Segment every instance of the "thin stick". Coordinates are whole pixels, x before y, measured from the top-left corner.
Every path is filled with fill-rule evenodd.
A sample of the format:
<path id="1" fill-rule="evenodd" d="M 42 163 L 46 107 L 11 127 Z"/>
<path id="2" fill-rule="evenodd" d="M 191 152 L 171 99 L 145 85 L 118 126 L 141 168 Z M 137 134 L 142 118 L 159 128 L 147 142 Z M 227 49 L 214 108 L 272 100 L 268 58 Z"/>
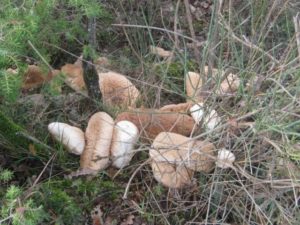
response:
<path id="1" fill-rule="evenodd" d="M 180 2 L 182 1 L 178 0 L 176 6 L 174 20 L 174 45 L 176 49 L 179 49 L 179 42 L 177 29 L 178 17 L 178 12 L 180 4 Z"/>
<path id="2" fill-rule="evenodd" d="M 193 39 L 196 40 L 196 37 L 195 32 L 193 27 L 193 23 L 192 16 L 190 11 L 190 7 L 189 2 L 188 0 L 184 0 L 185 7 L 187 20 L 188 22 L 190 33 Z M 196 59 L 199 64 L 200 61 L 200 53 L 197 46 L 197 43 L 193 41 L 193 45 L 194 53 Z"/>
<path id="3" fill-rule="evenodd" d="M 11 215 L 7 217 L 1 220 L 0 219 L 0 224 L 1 224 L 6 221 L 11 219 L 15 216 Z"/>
<path id="4" fill-rule="evenodd" d="M 40 53 L 32 43 L 29 39 L 28 42 L 28 43 L 30 46 L 42 60 L 47 66 L 50 70 L 53 70 L 52 66 L 46 61 L 46 60 Z"/>
<path id="5" fill-rule="evenodd" d="M 18 132 L 17 135 L 20 135 L 27 139 L 36 143 L 42 146 L 47 149 L 55 152 L 55 149 L 47 145 L 41 141 L 34 137 L 24 132 Z"/>
<path id="6" fill-rule="evenodd" d="M 130 178 L 127 184 L 124 194 L 122 198 L 124 200 L 126 200 L 128 195 L 129 189 L 133 179 L 139 170 L 144 166 L 149 163 L 152 159 L 150 158 L 141 164 L 139 166 L 133 173 Z"/>
<path id="7" fill-rule="evenodd" d="M 200 42 L 197 40 L 188 36 L 169 30 L 162 28 L 151 26 L 140 25 L 126 24 L 112 24 L 112 26 L 123 27 L 140 28 L 145 29 L 149 29 L 161 31 L 173 34 L 173 35 L 177 35 L 191 41 L 196 42 L 198 46 L 201 46 L 205 44 L 205 42 Z"/>
<path id="8" fill-rule="evenodd" d="M 293 18 L 293 19 L 295 30 L 296 39 L 298 52 L 298 57 L 300 57 L 300 26 L 299 13 L 296 13 L 298 14 L 294 17 Z M 298 58 L 299 60 L 300 63 L 300 58 Z"/>
<path id="9" fill-rule="evenodd" d="M 39 175 L 35 180 L 33 184 L 27 191 L 27 193 L 25 199 L 31 194 L 31 192 L 36 185 L 39 181 L 41 177 L 45 171 L 51 161 L 56 157 L 57 153 L 58 152 L 55 152 L 48 161 L 41 172 L 40 173 Z"/>
<path id="10" fill-rule="evenodd" d="M 151 189 L 147 184 L 146 182 L 145 184 L 149 192 L 154 200 L 154 201 L 162 216 L 168 225 L 171 225 L 168 220 L 165 214 L 160 206 L 153 193 Z"/>

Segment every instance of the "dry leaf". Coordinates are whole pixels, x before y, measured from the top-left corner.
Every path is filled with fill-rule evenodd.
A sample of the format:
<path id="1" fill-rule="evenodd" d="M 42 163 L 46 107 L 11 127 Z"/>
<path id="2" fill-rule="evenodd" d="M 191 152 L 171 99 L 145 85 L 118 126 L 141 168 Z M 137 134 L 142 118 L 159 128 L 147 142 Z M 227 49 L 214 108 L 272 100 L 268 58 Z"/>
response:
<path id="1" fill-rule="evenodd" d="M 120 224 L 121 225 L 133 225 L 134 223 L 135 216 L 134 215 L 130 215 L 126 218 L 127 219 Z"/>
<path id="2" fill-rule="evenodd" d="M 31 154 L 35 156 L 36 154 L 36 150 L 34 145 L 33 144 L 29 144 L 29 150 Z"/>
<path id="3" fill-rule="evenodd" d="M 98 66 L 96 65 L 106 67 L 110 65 L 109 60 L 105 57 L 100 57 L 98 58 L 94 61 L 94 62 L 95 65 Z"/>
<path id="4" fill-rule="evenodd" d="M 95 225 L 104 225 L 103 218 L 102 219 L 103 214 L 102 209 L 101 211 L 100 205 L 97 205 L 91 212 L 92 224 Z"/>
<path id="5" fill-rule="evenodd" d="M 97 175 L 98 172 L 94 170 L 87 168 L 83 169 L 80 169 L 69 174 L 70 175 L 65 175 L 65 178 L 70 179 L 75 178 L 81 176 L 93 176 Z"/>

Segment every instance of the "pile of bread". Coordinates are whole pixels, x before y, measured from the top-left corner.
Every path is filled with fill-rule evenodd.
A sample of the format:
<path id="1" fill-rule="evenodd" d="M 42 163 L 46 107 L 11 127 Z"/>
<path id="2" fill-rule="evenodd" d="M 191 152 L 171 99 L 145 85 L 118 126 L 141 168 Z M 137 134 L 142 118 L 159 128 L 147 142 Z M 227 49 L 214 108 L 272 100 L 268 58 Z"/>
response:
<path id="1" fill-rule="evenodd" d="M 124 168 L 129 164 L 136 151 L 137 141 L 150 143 L 149 158 L 154 177 L 160 183 L 169 188 L 180 188 L 190 184 L 194 173 L 199 171 L 209 173 L 217 166 L 223 168 L 231 168 L 235 159 L 233 153 L 225 149 L 216 149 L 213 143 L 192 136 L 197 126 L 203 126 L 205 132 L 214 132 L 222 123 L 222 119 L 215 109 L 206 106 L 204 100 L 201 96 L 202 78 L 208 74 L 208 67 L 205 67 L 204 74 L 188 72 L 185 76 L 187 102 L 179 104 L 168 105 L 158 109 L 135 108 L 135 104 L 140 96 L 138 89 L 122 74 L 111 72 L 99 74 L 99 84 L 103 97 L 103 103 L 114 106 L 121 106 L 128 109 L 121 113 L 114 119 L 105 112 L 96 112 L 89 120 L 85 132 L 78 128 L 64 123 L 54 122 L 49 124 L 48 129 L 52 136 L 63 144 L 68 151 L 80 156 L 80 169 L 97 172 L 105 169 L 111 165 L 117 168 Z M 239 80 L 235 74 L 229 74 L 226 79 L 219 84 L 216 90 L 218 94 L 235 92 L 239 85 Z M 212 69 L 213 77 L 221 73 L 216 69 Z"/>

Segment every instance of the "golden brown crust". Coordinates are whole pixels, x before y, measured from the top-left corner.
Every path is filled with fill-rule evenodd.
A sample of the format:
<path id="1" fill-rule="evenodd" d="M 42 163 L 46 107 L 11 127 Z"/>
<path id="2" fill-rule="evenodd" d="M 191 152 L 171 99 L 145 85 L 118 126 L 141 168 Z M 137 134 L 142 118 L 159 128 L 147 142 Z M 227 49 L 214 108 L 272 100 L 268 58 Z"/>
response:
<path id="1" fill-rule="evenodd" d="M 240 81 L 237 75 L 235 74 L 229 73 L 226 78 L 222 81 L 219 87 L 216 92 L 216 93 L 220 95 L 228 93 L 233 93 L 237 91 L 240 83 Z"/>
<path id="2" fill-rule="evenodd" d="M 81 91 L 85 89 L 85 84 L 83 76 L 83 70 L 81 64 L 77 63 L 79 64 L 67 64 L 62 67 L 61 70 L 67 76 L 66 79 L 66 83 L 72 87 L 70 88 L 72 88 L 77 91 Z"/>
<path id="3" fill-rule="evenodd" d="M 183 162 L 188 154 L 189 150 L 191 150 L 194 144 L 194 141 L 189 138 L 176 133 L 168 132 L 160 132 L 155 138 L 152 144 L 152 146 L 149 153 L 151 158 L 156 161 L 164 161 L 175 164 Z"/>
<path id="4" fill-rule="evenodd" d="M 104 104 L 106 104 L 112 106 L 127 107 L 129 106 L 134 107 L 136 106 L 136 102 L 140 94 L 136 87 L 123 75 L 115 72 L 108 72 L 104 73 L 98 73 L 99 77 L 99 83 L 100 91 L 101 91 Z"/>
<path id="5" fill-rule="evenodd" d="M 93 115 L 89 121 L 88 126 L 85 133 L 86 141 L 86 146 L 80 160 L 80 167 L 83 169 L 87 169 L 98 170 L 105 169 L 109 164 L 110 147 L 113 133 L 114 123 L 113 119 L 106 113 L 100 112 Z"/>
<path id="6" fill-rule="evenodd" d="M 177 166 L 164 162 L 158 162 L 152 161 L 151 165 L 154 177 L 157 181 L 161 183 L 165 186 L 171 188 L 181 188 L 185 186 L 190 184 L 193 176 L 193 171 L 192 171 L 187 168 L 183 166 Z"/>
<path id="7" fill-rule="evenodd" d="M 192 72 L 188 72 L 186 76 L 186 93 L 187 97 L 189 97 L 188 101 L 192 101 L 192 99 L 195 99 L 196 102 L 198 102 L 197 98 L 198 98 L 200 90 L 201 90 L 202 86 L 202 79 L 200 74 L 198 73 Z"/>
<path id="8" fill-rule="evenodd" d="M 216 158 L 216 151 L 215 146 L 211 143 L 207 141 L 195 141 L 193 146 L 194 152 L 191 156 L 191 163 L 189 163 L 188 167 L 193 170 L 196 171 L 201 171 L 207 173 L 211 172 L 215 167 Z"/>
<path id="9" fill-rule="evenodd" d="M 111 143 L 110 154 L 111 152 L 112 165 L 117 168 L 122 168 L 128 165 L 130 162 L 134 154 L 134 146 L 138 139 L 139 133 L 138 129 L 137 128 L 134 124 L 129 121 L 119 121 L 119 122 L 115 124 Z"/>
<path id="10" fill-rule="evenodd" d="M 173 56 L 173 53 L 170 51 L 168 51 L 160 47 L 154 46 L 151 45 L 149 48 L 151 53 L 160 57 L 164 58 L 168 58 Z"/>
<path id="11" fill-rule="evenodd" d="M 171 112 L 184 113 L 188 114 L 189 112 L 190 107 L 192 107 L 193 103 L 189 102 L 185 102 L 187 103 L 172 104 L 164 106 L 159 109 L 159 111 L 164 112 Z"/>
<path id="12" fill-rule="evenodd" d="M 184 165 L 190 169 L 195 171 L 210 172 L 214 168 L 216 159 L 215 158 L 215 148 L 213 144 L 209 142 L 205 141 L 194 141 L 189 138 L 175 133 L 169 132 L 161 132 L 154 140 L 152 146 L 150 150 L 150 157 L 154 160 L 160 162 L 168 162 L 172 164 L 180 165 Z"/>
<path id="13" fill-rule="evenodd" d="M 44 73 L 41 68 L 35 65 L 29 65 L 26 72 L 25 72 L 23 80 L 22 89 L 28 89 L 41 87 L 43 84 L 49 81 L 61 71 L 57 70 L 49 71 L 48 73 Z"/>
<path id="14" fill-rule="evenodd" d="M 195 124 L 193 118 L 187 115 L 178 113 L 172 113 L 160 112 L 159 110 L 141 109 L 136 111 L 128 112 L 124 112 L 118 115 L 116 119 L 116 122 L 123 120 L 127 120 L 135 124 L 141 133 L 141 137 L 149 141 L 151 141 L 161 132 L 167 131 L 176 133 L 181 134 L 188 137 L 191 133 Z"/>
<path id="15" fill-rule="evenodd" d="M 236 92 L 239 86 L 240 82 L 240 80 L 236 74 L 229 73 L 226 78 L 224 78 L 225 72 L 221 70 L 215 69 L 217 68 L 212 68 L 212 72 L 211 77 L 215 80 L 213 84 L 217 86 L 215 90 L 217 95 L 222 95 L 228 93 L 232 93 Z M 209 69 L 208 66 L 204 66 L 204 73 L 202 74 L 197 73 L 193 72 L 189 72 L 186 76 L 186 93 L 188 97 L 188 101 L 197 102 L 202 102 L 205 97 L 205 95 L 201 94 L 201 90 L 203 85 L 202 81 L 203 77 L 208 77 L 208 73 Z M 221 83 L 219 84 L 218 85 L 216 81 L 220 79 L 223 79 Z"/>

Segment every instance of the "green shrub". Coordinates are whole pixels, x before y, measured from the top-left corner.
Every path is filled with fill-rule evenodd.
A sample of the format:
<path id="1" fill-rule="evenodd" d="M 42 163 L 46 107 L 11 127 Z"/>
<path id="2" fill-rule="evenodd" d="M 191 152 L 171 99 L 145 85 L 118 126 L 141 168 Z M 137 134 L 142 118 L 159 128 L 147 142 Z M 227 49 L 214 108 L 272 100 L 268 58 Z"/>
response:
<path id="1" fill-rule="evenodd" d="M 17 90 L 19 90 L 20 76 L 14 75 L 10 75 L 4 71 L 10 67 L 16 68 L 20 71 L 26 64 L 26 60 L 33 61 L 41 61 L 40 54 L 50 65 L 54 57 L 61 53 L 61 48 L 74 52 L 74 50 L 81 51 L 82 47 L 80 43 L 84 43 L 87 34 L 84 22 L 87 16 L 94 16 L 100 19 L 102 24 L 111 22 L 111 17 L 109 13 L 104 10 L 97 0 L 74 0 L 62 1 L 58 0 L 44 1 L 36 1 L 30 0 L 20 4 L 14 1 L 6 0 L 1 1 L 0 16 L 0 35 L 1 39 L 0 44 L 0 95 L 7 97 L 12 100 L 16 99 L 17 94 Z M 28 44 L 32 42 L 32 46 Z"/>
<path id="2" fill-rule="evenodd" d="M 22 189 L 19 187 L 14 185 L 10 185 L 7 189 L 5 194 L 0 202 L 1 203 L 0 220 L 1 222 L 5 222 L 11 221 L 13 225 L 22 225 L 24 224 L 29 225 L 33 225 L 38 224 L 48 217 L 48 214 L 44 210 L 42 205 L 38 206 L 35 203 L 32 198 L 29 198 L 24 201 L 23 202 L 21 197 L 23 193 Z M 3 176 L 3 170 L 0 175 Z M 7 174 L 7 170 L 5 173 Z"/>

